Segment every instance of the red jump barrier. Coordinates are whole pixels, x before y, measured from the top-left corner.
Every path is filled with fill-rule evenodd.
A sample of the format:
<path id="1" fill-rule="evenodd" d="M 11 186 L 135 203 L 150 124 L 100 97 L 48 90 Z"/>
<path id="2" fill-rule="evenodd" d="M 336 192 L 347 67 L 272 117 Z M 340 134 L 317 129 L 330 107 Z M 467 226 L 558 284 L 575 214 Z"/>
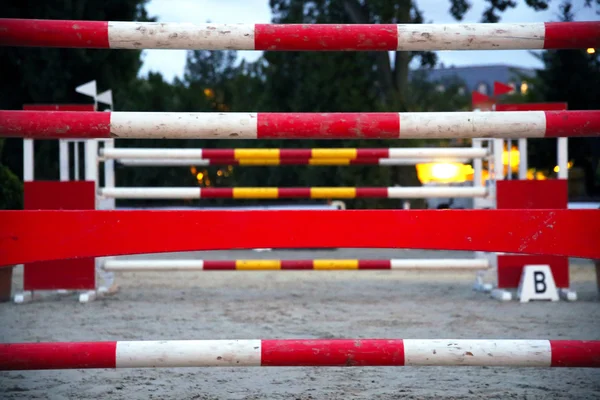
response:
<path id="1" fill-rule="evenodd" d="M 182 251 L 269 248 L 397 248 L 501 252 L 579 257 L 596 259 L 600 257 L 600 213 L 596 210 L 390 210 L 226 211 L 0 211 L 0 266 L 44 260 Z"/>

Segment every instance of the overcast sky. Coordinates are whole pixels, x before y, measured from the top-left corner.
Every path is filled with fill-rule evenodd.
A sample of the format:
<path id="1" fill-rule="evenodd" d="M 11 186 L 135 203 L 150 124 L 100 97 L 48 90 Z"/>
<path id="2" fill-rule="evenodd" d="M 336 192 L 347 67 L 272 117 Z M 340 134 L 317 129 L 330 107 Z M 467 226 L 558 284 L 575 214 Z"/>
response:
<path id="1" fill-rule="evenodd" d="M 153 0 L 146 6 L 149 14 L 158 18 L 159 22 L 224 23 L 271 23 L 271 12 L 268 0 Z M 438 60 L 448 66 L 452 65 L 459 66 L 489 64 L 506 64 L 523 67 L 539 67 L 541 63 L 526 50 L 509 50 L 501 51 L 438 51 Z M 145 50 L 141 74 L 146 75 L 148 71 L 161 72 L 167 81 L 171 81 L 176 76 L 182 77 L 185 64 L 186 50 Z M 542 22 L 557 21 L 559 0 L 551 0 L 551 7 L 548 11 L 536 12 L 525 5 L 523 0 L 516 0 L 520 5 L 503 13 L 501 22 Z M 426 23 L 457 23 L 448 12 L 450 2 L 446 0 L 417 0 L 418 7 L 423 10 Z M 462 22 L 479 22 L 485 5 L 484 0 L 471 0 L 472 7 Z M 580 7 L 575 10 L 576 20 L 599 20 L 594 10 L 581 6 L 584 0 L 573 0 Z M 237 56 L 252 61 L 262 54 L 258 51 L 240 51 Z"/>

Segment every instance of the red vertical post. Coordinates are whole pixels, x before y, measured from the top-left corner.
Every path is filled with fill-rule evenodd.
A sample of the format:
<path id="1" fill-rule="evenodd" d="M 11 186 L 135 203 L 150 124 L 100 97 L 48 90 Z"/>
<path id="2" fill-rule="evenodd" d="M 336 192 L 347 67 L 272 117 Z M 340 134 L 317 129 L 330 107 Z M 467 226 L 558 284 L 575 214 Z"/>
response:
<path id="1" fill-rule="evenodd" d="M 497 209 L 568 209 L 568 181 L 563 179 L 554 179 L 552 180 L 503 180 L 497 182 Z M 524 265 L 539 264 L 549 265 L 558 288 L 568 288 L 570 283 L 569 276 L 569 265 L 567 257 L 522 255 L 498 255 L 498 280 L 497 284 L 499 289 L 517 288 L 519 283 Z"/>
<path id="2" fill-rule="evenodd" d="M 95 258 L 90 258 L 38 262 L 24 264 L 24 291 L 67 289 L 71 290 L 82 290 L 95 289 Z M 95 183 L 91 181 L 33 181 L 24 183 L 24 210 L 95 210 Z M 23 110 L 53 111 L 95 111 L 95 104 L 25 104 Z M 45 239 L 40 237 L 40 241 Z"/>
<path id="3" fill-rule="evenodd" d="M 95 289 L 95 258 L 90 258 L 37 262 L 24 264 L 24 290 L 28 291 L 43 290 L 54 290 L 61 289 L 74 290 Z M 95 183 L 91 181 L 35 181 L 24 183 L 24 210 L 95 210 Z M 41 236 L 40 241 L 45 240 Z"/>

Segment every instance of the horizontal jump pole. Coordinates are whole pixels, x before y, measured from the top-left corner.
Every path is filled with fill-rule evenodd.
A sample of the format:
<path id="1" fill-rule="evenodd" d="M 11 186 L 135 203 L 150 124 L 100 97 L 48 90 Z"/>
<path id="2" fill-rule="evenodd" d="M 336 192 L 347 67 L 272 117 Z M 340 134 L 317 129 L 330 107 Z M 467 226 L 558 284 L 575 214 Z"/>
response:
<path id="1" fill-rule="evenodd" d="M 325 159 L 321 158 L 311 159 L 243 159 L 239 160 L 231 159 L 174 159 L 119 159 L 116 161 L 123 165 L 133 167 L 155 167 L 188 166 L 192 165 L 201 166 L 217 166 L 228 165 L 251 166 L 303 165 L 318 166 L 370 165 L 393 166 L 412 166 L 417 164 L 426 163 L 453 162 L 466 163 L 470 159 L 422 159 L 416 158 L 412 159 L 400 158 L 396 159 L 386 158 L 368 158 L 346 159 L 342 158 L 332 159 Z"/>
<path id="2" fill-rule="evenodd" d="M 302 188 L 250 187 L 218 188 L 183 187 L 110 187 L 98 189 L 98 194 L 106 198 L 125 199 L 206 199 L 222 198 L 231 199 L 287 199 L 292 198 L 315 199 L 328 199 L 332 198 L 341 199 L 364 198 L 396 198 L 400 199 L 413 198 L 432 198 L 449 197 L 466 198 L 487 196 L 488 192 L 485 187 L 310 187 Z"/>
<path id="3" fill-rule="evenodd" d="M 210 24 L 98 21 L 19 19 L 0 19 L 0 46 L 63 47 L 68 48 L 157 49 L 250 50 L 287 51 L 400 51 L 542 49 L 580 49 L 600 47 L 600 24 L 594 21 L 586 22 L 431 24 Z"/>
<path id="4" fill-rule="evenodd" d="M 103 261 L 102 268 L 107 271 L 116 272 L 153 272 L 176 271 L 219 271 L 228 270 L 235 271 L 286 270 L 412 270 L 420 271 L 429 270 L 433 271 L 442 270 L 483 270 L 491 268 L 489 261 L 484 259 L 400 259 L 378 260 L 337 259 L 299 260 L 199 260 L 118 260 L 112 259 Z"/>
<path id="5" fill-rule="evenodd" d="M 329 367 L 432 366 L 527 367 L 542 368 L 559 367 L 582 368 L 600 368 L 600 341 L 566 340 L 496 340 L 434 339 L 276 339 L 272 340 L 177 340 L 143 341 L 77 342 L 16 343 L 0 343 L 0 370 L 122 369 L 127 368 L 241 367 Z"/>
<path id="6" fill-rule="evenodd" d="M 367 159 L 430 159 L 483 158 L 489 155 L 488 150 L 483 148 L 428 148 L 342 148 L 282 149 L 273 148 L 263 149 L 238 148 L 234 149 L 188 149 L 184 148 L 178 149 L 142 148 L 102 148 L 99 152 L 101 158 L 108 159 L 154 160 L 173 159 L 181 159 L 185 160 L 196 159 L 219 160 L 281 160 L 295 160 L 346 159 L 350 160 Z"/>
<path id="7" fill-rule="evenodd" d="M 0 137 L 12 137 L 44 139 L 77 138 L 81 139 L 98 138 L 201 139 L 417 139 L 486 138 L 523 138 L 600 136 L 600 111 L 518 111 L 496 112 L 442 112 L 420 113 L 210 113 L 126 112 L 11 111 L 0 111 Z"/>
<path id="8" fill-rule="evenodd" d="M 0 210 L 0 266 L 49 260 L 187 251 L 276 248 L 391 248 L 474 251 L 550 255 L 600 259 L 600 210 L 580 209 L 550 209 L 546 210 L 325 210 L 225 211 L 45 210 Z"/>

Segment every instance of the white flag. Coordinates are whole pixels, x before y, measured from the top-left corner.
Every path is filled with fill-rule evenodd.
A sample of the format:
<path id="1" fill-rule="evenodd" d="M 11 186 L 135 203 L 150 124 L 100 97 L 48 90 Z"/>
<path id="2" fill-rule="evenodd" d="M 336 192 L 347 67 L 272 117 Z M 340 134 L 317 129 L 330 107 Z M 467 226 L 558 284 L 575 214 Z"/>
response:
<path id="1" fill-rule="evenodd" d="M 97 92 L 97 90 L 96 81 L 94 80 L 79 86 L 75 88 L 75 91 L 82 94 L 96 98 Z"/>
<path id="2" fill-rule="evenodd" d="M 110 105 L 111 106 L 113 105 L 112 90 L 108 90 L 99 94 L 98 94 L 96 98 L 98 102 L 99 102 Z"/>

